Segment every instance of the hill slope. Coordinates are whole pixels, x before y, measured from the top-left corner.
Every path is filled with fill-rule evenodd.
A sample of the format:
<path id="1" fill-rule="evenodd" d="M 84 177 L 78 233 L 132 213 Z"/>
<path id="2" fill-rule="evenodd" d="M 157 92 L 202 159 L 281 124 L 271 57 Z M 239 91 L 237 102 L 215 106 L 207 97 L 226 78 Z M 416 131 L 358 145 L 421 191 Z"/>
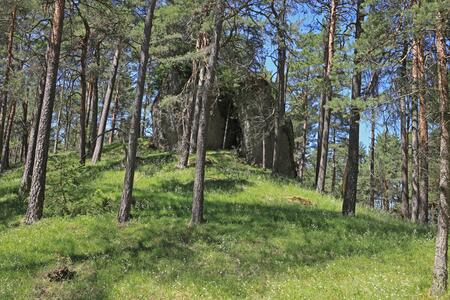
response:
<path id="1" fill-rule="evenodd" d="M 121 163 L 123 153 L 118 144 L 107 148 L 102 162 L 95 166 L 79 167 L 74 154 L 60 154 L 51 158 L 44 220 L 33 226 L 20 225 L 27 204 L 15 196 L 20 180 L 20 169 L 7 173 L 0 179 L 0 298 L 126 299 L 259 298 L 293 299 L 406 299 L 427 297 L 433 262 L 433 235 L 430 230 L 360 207 L 356 218 L 345 218 L 340 215 L 340 202 L 301 188 L 293 181 L 274 178 L 264 171 L 244 165 L 229 152 L 208 153 L 205 212 L 207 224 L 188 230 L 194 169 L 175 170 L 175 157 L 170 154 L 140 149 L 141 167 L 136 175 L 135 198 L 131 222 L 120 229 L 115 221 L 123 178 Z M 64 266 L 77 273 L 64 280 L 50 280 L 48 276 L 58 270 L 64 273 Z"/>

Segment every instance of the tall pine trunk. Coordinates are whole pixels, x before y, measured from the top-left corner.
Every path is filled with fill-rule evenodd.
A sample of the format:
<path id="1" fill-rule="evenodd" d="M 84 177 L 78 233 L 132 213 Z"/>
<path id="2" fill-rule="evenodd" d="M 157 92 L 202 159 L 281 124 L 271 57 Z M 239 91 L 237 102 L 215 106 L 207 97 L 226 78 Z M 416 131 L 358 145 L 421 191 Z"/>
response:
<path id="1" fill-rule="evenodd" d="M 375 137 L 376 131 L 376 113 L 375 108 L 372 108 L 371 113 L 371 122 L 370 149 L 370 164 L 369 168 L 370 178 L 370 191 L 369 200 L 371 207 L 375 207 L 375 147 L 376 135 Z"/>
<path id="2" fill-rule="evenodd" d="M 204 70 L 203 65 L 195 58 L 192 63 L 192 74 L 190 80 L 189 78 L 188 87 L 190 91 L 187 96 L 186 103 L 185 111 L 183 121 L 183 133 L 180 151 L 179 161 L 177 165 L 178 168 L 186 168 L 188 165 L 189 155 L 191 146 L 191 142 L 192 128 L 195 127 L 198 129 L 198 126 L 193 126 L 196 102 L 197 102 L 199 86 L 203 84 Z M 196 47 L 198 52 L 204 50 L 209 44 L 209 39 L 206 33 L 200 33 L 197 39 L 197 43 Z"/>
<path id="3" fill-rule="evenodd" d="M 302 139 L 300 153 L 300 157 L 298 171 L 298 178 L 300 182 L 302 182 L 304 178 L 306 159 L 306 155 L 308 131 L 308 96 L 306 92 L 303 96 L 304 97 L 303 102 L 303 111 L 304 115 L 303 120 L 302 135 Z"/>
<path id="4" fill-rule="evenodd" d="M 327 105 L 330 100 L 331 102 L 332 94 L 331 73 L 333 68 L 334 48 L 334 43 L 337 18 L 337 10 L 338 0 L 331 0 L 330 15 L 330 19 L 328 33 L 328 44 L 327 67 L 324 80 L 325 82 L 325 96 L 323 100 L 324 111 L 322 139 L 321 144 L 321 151 L 317 184 L 316 190 L 320 193 L 324 193 L 328 158 L 329 136 L 331 109 Z"/>
<path id="5" fill-rule="evenodd" d="M 99 77 L 97 73 L 93 77 L 92 84 L 91 101 L 90 99 L 91 105 L 90 131 L 90 144 L 89 153 L 92 158 L 93 155 L 95 146 L 96 146 L 97 127 L 98 115 L 98 97 L 99 99 L 98 85 Z M 101 55 L 100 50 L 101 42 L 99 41 L 96 45 L 95 52 L 96 66 L 98 71 L 100 68 L 100 59 Z"/>
<path id="6" fill-rule="evenodd" d="M 114 102 L 114 104 L 111 122 L 111 130 L 108 143 L 111 145 L 113 143 L 116 129 L 117 125 L 117 121 L 119 110 L 119 99 L 120 99 L 119 95 L 120 85 L 118 85 Z"/>
<path id="7" fill-rule="evenodd" d="M 80 121 L 80 164 L 85 164 L 86 156 L 86 114 L 87 92 L 87 75 L 86 77 L 87 69 L 87 57 L 90 35 L 90 28 L 88 22 L 83 16 L 82 19 L 85 30 L 85 34 L 82 40 L 81 51 L 80 63 L 81 67 L 80 75 L 81 95 Z"/>
<path id="8" fill-rule="evenodd" d="M 103 147 L 104 137 L 109 111 L 111 101 L 117 76 L 120 58 L 121 52 L 121 42 L 119 42 L 115 51 L 112 66 L 111 76 L 108 85 L 106 93 L 104 99 L 102 112 L 96 137 L 95 138 L 95 145 L 92 157 L 92 163 L 95 164 L 101 159 L 101 155 Z"/>
<path id="9" fill-rule="evenodd" d="M 440 188 L 438 226 L 436 238 L 435 254 L 435 258 L 433 276 L 433 282 L 431 291 L 433 295 L 441 295 L 447 290 L 448 280 L 448 272 L 447 268 L 448 254 L 448 233 L 449 215 L 450 193 L 450 155 L 449 151 L 450 147 L 450 110 L 448 98 L 448 85 L 446 45 L 445 40 L 443 26 L 445 21 L 440 12 L 438 12 L 436 30 L 436 45 L 438 64 L 438 85 L 440 104 L 440 123 L 441 127 L 440 150 L 440 179 L 439 184 Z"/>
<path id="10" fill-rule="evenodd" d="M 40 80 L 38 89 L 37 94 L 37 99 L 34 110 L 33 114 L 32 123 L 29 135 L 27 151 L 24 169 L 21 181 L 21 185 L 19 191 L 19 195 L 25 196 L 29 192 L 31 185 L 31 181 L 34 161 L 38 130 L 39 123 L 44 94 L 46 75 L 45 77 L 46 71 L 44 67 L 43 73 Z"/>
<path id="11" fill-rule="evenodd" d="M 42 218 L 43 210 L 45 189 L 49 142 L 53 109 L 55 97 L 55 92 L 59 62 L 61 41 L 63 25 L 65 0 L 56 0 L 55 4 L 50 41 L 47 52 L 47 70 L 42 109 L 39 123 L 35 155 L 35 159 L 28 206 L 25 219 L 26 224 L 31 224 Z"/>
<path id="12" fill-rule="evenodd" d="M 356 105 L 352 105 L 351 110 L 348 153 L 347 158 L 347 175 L 344 179 L 345 183 L 345 188 L 343 198 L 342 215 L 355 215 L 356 211 L 357 186 L 359 171 L 359 140 L 360 118 L 360 108 Z M 355 64 L 355 68 L 352 80 L 352 96 L 351 94 L 352 101 L 357 101 L 361 96 L 361 83 L 362 79 L 361 75 L 361 71 L 358 70 L 360 62 L 356 48 L 354 52 L 355 58 L 354 62 Z M 360 38 L 362 31 L 362 21 L 364 17 L 362 10 L 361 12 L 363 0 L 357 0 L 356 5 L 355 39 L 356 41 Z"/>
<path id="13" fill-rule="evenodd" d="M 204 200 L 204 187 L 206 155 L 207 134 L 211 100 L 210 98 L 214 83 L 220 47 L 220 42 L 222 34 L 223 16 L 223 3 L 217 0 L 214 12 L 214 34 L 208 61 L 206 65 L 205 74 L 206 72 L 204 86 L 198 92 L 202 94 L 202 99 L 200 113 L 199 127 L 197 141 L 197 151 L 195 177 L 193 192 L 192 215 L 190 223 L 190 227 L 202 223 L 204 220 L 203 214 Z"/>
<path id="14" fill-rule="evenodd" d="M 287 53 L 286 36 L 286 1 L 284 0 L 280 11 L 276 17 L 277 37 L 278 46 L 277 73 L 277 101 L 275 105 L 274 128 L 274 142 L 273 149 L 272 172 L 273 174 L 277 174 L 280 172 L 279 168 L 281 156 L 280 158 L 281 135 L 285 122 L 286 74 Z"/>
<path id="15" fill-rule="evenodd" d="M 404 42 L 404 46 L 402 56 L 403 62 L 400 71 L 400 83 L 401 87 L 400 91 L 405 94 L 400 96 L 400 106 L 401 144 L 402 154 L 401 183 L 402 187 L 401 196 L 401 210 L 403 218 L 408 219 L 410 218 L 409 203 L 409 169 L 408 165 L 409 161 L 409 152 L 408 130 L 407 125 L 406 102 L 407 98 L 406 94 L 405 83 L 407 79 L 406 71 L 407 65 L 407 60 L 408 44 Z"/>
<path id="16" fill-rule="evenodd" d="M 9 87 L 12 68 L 13 62 L 13 46 L 17 15 L 17 6 L 14 6 L 11 13 L 11 19 L 10 28 L 8 36 L 7 55 L 7 60 L 5 68 L 5 72 L 3 82 L 2 94 L 0 98 L 0 149 L 3 149 L 4 127 L 5 125 L 8 106 L 8 98 L 10 87 Z"/>
<path id="17" fill-rule="evenodd" d="M 0 173 L 3 172 L 9 168 L 10 146 L 11 135 L 14 123 L 14 119 L 15 117 L 17 100 L 15 99 L 14 99 L 12 104 L 11 105 L 10 114 L 9 112 L 7 125 L 4 136 L 4 141 L 1 155 L 0 168 Z"/>
<path id="18" fill-rule="evenodd" d="M 136 158 L 139 134 L 141 122 L 142 105 L 148 60 L 149 60 L 149 48 L 151 36 L 154 12 L 156 4 L 156 0 L 147 0 L 147 11 L 145 20 L 143 41 L 141 46 L 139 66 L 136 87 L 136 94 L 134 106 L 134 110 L 131 122 L 127 152 L 125 176 L 123 189 L 118 217 L 119 223 L 125 223 L 129 218 L 131 206 L 134 177 L 136 163 Z"/>

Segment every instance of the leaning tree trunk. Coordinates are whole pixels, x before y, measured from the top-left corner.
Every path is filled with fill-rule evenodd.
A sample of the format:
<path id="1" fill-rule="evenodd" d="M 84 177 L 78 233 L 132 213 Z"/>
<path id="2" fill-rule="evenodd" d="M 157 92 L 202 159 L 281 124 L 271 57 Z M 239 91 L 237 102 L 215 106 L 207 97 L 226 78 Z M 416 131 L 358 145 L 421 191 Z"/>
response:
<path id="1" fill-rule="evenodd" d="M 156 0 L 148 0 L 147 3 L 148 6 L 145 20 L 144 31 L 144 36 L 141 48 L 139 66 L 136 87 L 136 94 L 134 106 L 134 110 L 131 122 L 128 145 L 126 162 L 126 166 L 123 191 L 121 198 L 121 202 L 118 217 L 118 223 L 125 223 L 129 218 L 131 206 L 133 186 L 134 182 L 134 176 L 136 164 L 136 157 L 140 127 L 141 124 L 142 102 L 144 94 L 144 87 L 145 83 L 147 66 L 149 58 L 149 48 L 151 36 L 154 12 L 156 4 Z"/>
<path id="2" fill-rule="evenodd" d="M 332 97 L 331 72 L 333 67 L 334 49 L 334 43 L 336 27 L 337 17 L 337 10 L 338 0 L 331 0 L 330 19 L 329 27 L 328 32 L 328 42 L 327 69 L 325 73 L 325 95 L 323 103 L 325 109 L 323 123 L 324 121 L 321 146 L 321 152 L 316 192 L 322 193 L 324 192 L 328 157 L 329 135 L 330 123 L 331 109 L 326 106 L 329 100 L 330 102 Z"/>
<path id="3" fill-rule="evenodd" d="M 30 191 L 33 168 L 37 138 L 39 122 L 40 118 L 44 94 L 46 74 L 46 70 L 44 68 L 39 85 L 37 96 L 37 100 L 34 111 L 33 116 L 29 137 L 26 158 L 25 164 L 20 187 L 19 192 L 20 195 L 25 196 Z"/>
<path id="4" fill-rule="evenodd" d="M 196 58 L 192 63 L 192 74 L 187 85 L 191 92 L 187 94 L 186 105 L 183 123 L 183 134 L 180 152 L 180 157 L 177 166 L 180 168 L 186 168 L 188 165 L 190 149 L 191 149 L 191 143 L 192 127 L 195 127 L 198 134 L 198 122 L 197 126 L 193 126 L 196 102 L 197 102 L 199 87 L 201 91 L 204 80 L 204 75 L 205 69 L 202 64 Z M 209 46 L 209 39 L 206 33 L 200 33 L 197 39 L 197 52 L 202 51 Z"/>
<path id="5" fill-rule="evenodd" d="M 407 65 L 407 60 L 408 44 L 405 42 L 402 55 L 403 62 L 400 71 L 400 77 L 401 75 L 400 83 L 402 87 L 401 91 L 405 94 L 400 96 L 400 113 L 401 135 L 402 161 L 402 171 L 401 182 L 402 186 L 401 199 L 402 204 L 401 209 L 403 218 L 408 219 L 410 218 L 409 205 L 409 178 L 408 180 L 409 172 L 408 168 L 409 157 L 408 148 L 409 150 L 408 133 L 406 111 L 406 94 L 405 83 L 407 79 L 406 71 Z"/>
<path id="6" fill-rule="evenodd" d="M 203 215 L 204 193 L 205 163 L 206 157 L 206 150 L 208 123 L 211 102 L 210 95 L 212 91 L 214 83 L 220 47 L 220 41 L 222 33 L 223 17 L 223 4 L 221 1 L 217 1 L 214 13 L 214 35 L 208 60 L 205 71 L 206 75 L 204 86 L 199 91 L 202 95 L 202 102 L 200 112 L 199 128 L 197 142 L 197 152 L 195 177 L 193 193 L 192 214 L 190 226 L 193 226 L 202 223 L 204 219 Z"/>
<path id="7" fill-rule="evenodd" d="M 81 95 L 80 121 L 80 164 L 84 165 L 86 158 L 86 113 L 87 91 L 87 80 L 86 76 L 87 68 L 87 57 L 90 35 L 90 28 L 88 22 L 83 16 L 82 18 L 85 30 L 85 34 L 82 40 L 81 53 L 80 61 L 81 69 L 80 75 Z"/>
<path id="8" fill-rule="evenodd" d="M 444 19 L 439 11 L 438 13 L 436 31 L 436 46 L 438 62 L 438 85 L 440 104 L 440 119 L 441 129 L 440 152 L 440 187 L 438 229 L 436 237 L 435 258 L 433 277 L 433 282 L 431 291 L 433 295 L 442 295 L 447 289 L 448 272 L 447 268 L 448 254 L 448 231 L 449 215 L 450 193 L 450 155 L 449 151 L 450 147 L 450 110 L 448 98 L 448 82 L 446 52 L 446 46 L 443 27 Z"/>
<path id="9" fill-rule="evenodd" d="M 3 85 L 2 94 L 0 98 L 0 149 L 3 149 L 4 125 L 5 127 L 6 118 L 9 89 L 10 78 L 12 69 L 13 59 L 13 43 L 16 23 L 17 15 L 17 6 L 14 6 L 11 13 L 11 21 L 10 30 L 8 35 L 7 56 L 7 60 L 5 68 L 5 73 L 3 81 Z"/>
<path id="10" fill-rule="evenodd" d="M 103 107 L 102 113 L 98 129 L 97 135 L 95 138 L 95 146 L 92 157 L 92 163 L 95 164 L 101 159 L 101 154 L 103 147 L 104 137 L 109 111 L 111 101 L 117 76 L 119 63 L 120 59 L 121 49 L 121 42 L 119 42 L 114 54 L 114 59 L 113 59 L 111 76 L 108 85 L 106 93 L 104 98 Z"/>
<path id="11" fill-rule="evenodd" d="M 50 41 L 47 52 L 47 70 L 43 101 L 42 106 L 41 117 L 39 123 L 35 157 L 29 201 L 25 219 L 26 224 L 32 224 L 41 218 L 43 211 L 47 164 L 52 115 L 55 97 L 55 92 L 59 62 L 61 41 L 63 25 L 65 0 L 56 0 L 55 4 Z"/>
<path id="12" fill-rule="evenodd" d="M 359 140 L 360 118 L 360 108 L 356 105 L 353 104 L 351 108 L 351 112 L 349 134 L 349 142 L 347 160 L 347 175 L 344 179 L 345 183 L 345 189 L 343 195 L 343 199 L 342 214 L 346 216 L 350 215 L 351 216 L 355 215 L 356 211 L 357 186 L 359 171 Z M 352 101 L 357 101 L 361 96 L 361 80 L 362 82 L 361 72 L 358 70 L 360 62 L 356 48 L 354 52 L 355 58 L 355 72 L 352 79 L 352 96 L 351 94 Z M 362 22 L 365 14 L 362 11 L 362 7 L 363 0 L 357 0 L 356 5 L 355 42 L 360 38 L 362 31 Z"/>

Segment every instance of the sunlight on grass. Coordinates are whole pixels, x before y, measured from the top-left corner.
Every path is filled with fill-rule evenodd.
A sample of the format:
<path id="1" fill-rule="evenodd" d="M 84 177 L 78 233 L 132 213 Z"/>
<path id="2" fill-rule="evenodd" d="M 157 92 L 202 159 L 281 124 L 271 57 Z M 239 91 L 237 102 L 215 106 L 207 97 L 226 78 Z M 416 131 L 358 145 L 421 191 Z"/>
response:
<path id="1" fill-rule="evenodd" d="M 230 152 L 212 152 L 208 154 L 205 209 L 206 224 L 191 230 L 187 226 L 190 214 L 194 169 L 175 170 L 175 155 L 140 148 L 139 161 L 141 165 L 137 173 L 131 222 L 123 227 L 118 227 L 115 219 L 123 178 L 121 147 L 115 145 L 107 147 L 102 161 L 96 166 L 88 164 L 84 169 L 76 165 L 77 157 L 72 154 L 57 155 L 51 159 L 46 204 L 45 219 L 33 226 L 20 225 L 27 204 L 14 195 L 20 183 L 20 169 L 7 173 L 0 180 L 0 299 L 18 298 L 101 299 L 151 299 L 156 298 L 183 299 L 264 298 L 287 299 L 404 299 L 427 298 L 433 260 L 433 232 L 427 228 L 407 223 L 384 214 L 359 207 L 357 217 L 345 218 L 340 215 L 340 201 L 300 188 L 295 181 L 273 177 L 267 172 L 245 165 Z M 65 265 L 77 273 L 71 281 L 51 282 L 47 277 L 48 272 Z"/>

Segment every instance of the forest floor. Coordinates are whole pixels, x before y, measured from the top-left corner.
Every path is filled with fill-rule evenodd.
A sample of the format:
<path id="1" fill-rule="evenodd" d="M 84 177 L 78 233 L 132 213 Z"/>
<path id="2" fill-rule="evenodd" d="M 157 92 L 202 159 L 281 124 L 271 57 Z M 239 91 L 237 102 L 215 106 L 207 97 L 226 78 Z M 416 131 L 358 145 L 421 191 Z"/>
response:
<path id="1" fill-rule="evenodd" d="M 399 220 L 393 217 L 358 206 L 357 217 L 345 218 L 340 215 L 341 201 L 299 187 L 295 181 L 273 177 L 267 172 L 244 164 L 230 152 L 209 152 L 207 165 L 205 213 L 207 223 L 193 229 L 188 228 L 190 213 L 194 169 L 175 170 L 175 155 L 140 148 L 139 158 L 141 166 L 136 174 L 132 220 L 125 226 L 117 226 L 116 215 L 123 181 L 122 150 L 120 145 L 107 146 L 101 163 L 80 168 L 75 152 L 53 155 L 50 160 L 44 219 L 31 227 L 21 224 L 27 203 L 15 195 L 20 183 L 21 169 L 15 169 L 0 177 L 0 299 L 209 299 L 246 298 L 259 299 L 428 299 L 433 264 L 434 230 Z"/>

